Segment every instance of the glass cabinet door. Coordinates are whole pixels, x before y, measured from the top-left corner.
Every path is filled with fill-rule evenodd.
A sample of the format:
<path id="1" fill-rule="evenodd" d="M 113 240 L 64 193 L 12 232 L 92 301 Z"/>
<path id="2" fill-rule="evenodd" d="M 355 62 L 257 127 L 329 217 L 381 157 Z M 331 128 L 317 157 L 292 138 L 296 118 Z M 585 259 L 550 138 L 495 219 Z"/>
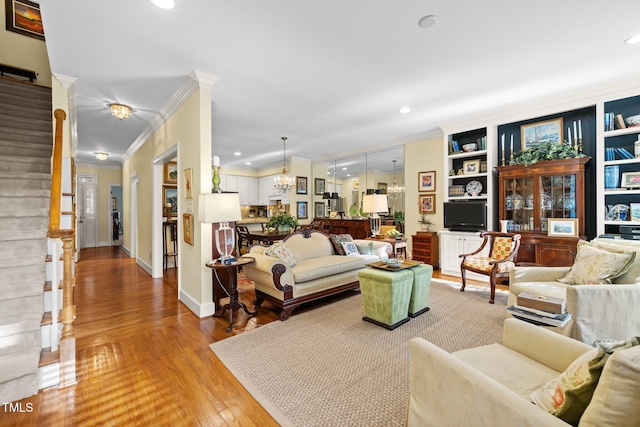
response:
<path id="1" fill-rule="evenodd" d="M 541 220 L 552 218 L 576 218 L 576 178 L 575 174 L 566 174 L 562 175 L 544 176 L 541 179 Z"/>
<path id="2" fill-rule="evenodd" d="M 504 194 L 506 218 L 509 222 L 507 226 L 507 231 L 533 231 L 535 226 L 534 221 L 534 177 L 524 177 L 520 178 L 506 179 L 504 188 L 506 193 Z"/>

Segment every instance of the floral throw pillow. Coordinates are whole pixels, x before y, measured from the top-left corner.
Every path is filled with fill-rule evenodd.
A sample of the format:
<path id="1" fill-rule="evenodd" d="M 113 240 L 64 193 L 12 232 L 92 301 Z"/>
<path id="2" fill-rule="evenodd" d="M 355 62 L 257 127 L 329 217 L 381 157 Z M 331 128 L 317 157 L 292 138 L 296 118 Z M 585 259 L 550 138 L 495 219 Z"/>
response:
<path id="1" fill-rule="evenodd" d="M 635 337 L 625 341 L 600 340 L 594 343 L 595 349 L 590 350 L 577 359 L 557 378 L 549 382 L 531 394 L 530 398 L 532 402 L 553 415 L 572 425 L 578 425 L 583 413 L 591 401 L 606 361 L 614 351 L 629 348 L 639 344 L 639 338 Z"/>
<path id="2" fill-rule="evenodd" d="M 360 255 L 358 248 L 354 242 L 343 242 L 342 245 L 344 251 L 347 256 L 355 256 Z"/>
<path id="3" fill-rule="evenodd" d="M 274 257 L 279 259 L 288 263 L 290 267 L 294 267 L 296 265 L 296 261 L 293 254 L 289 248 L 282 242 L 277 242 L 265 250 L 264 254 L 268 256 Z"/>
<path id="4" fill-rule="evenodd" d="M 332 244 L 337 255 L 347 255 L 343 248 L 342 243 L 345 242 L 354 242 L 350 234 L 329 234 L 329 238 Z"/>
<path id="5" fill-rule="evenodd" d="M 635 260 L 636 252 L 634 251 L 615 250 L 611 249 L 606 250 L 596 247 L 585 241 L 578 241 L 576 258 L 569 272 L 562 278 L 557 280 L 561 282 L 573 285 L 598 284 L 611 284 L 611 279 L 615 278 L 625 273 L 632 265 Z"/>

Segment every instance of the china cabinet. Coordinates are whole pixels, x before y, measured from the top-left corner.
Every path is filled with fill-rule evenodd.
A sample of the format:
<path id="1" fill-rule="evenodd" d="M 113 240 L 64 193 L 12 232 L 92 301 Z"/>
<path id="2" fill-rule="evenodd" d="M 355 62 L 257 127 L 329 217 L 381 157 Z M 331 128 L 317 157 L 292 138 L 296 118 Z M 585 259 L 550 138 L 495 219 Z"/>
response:
<path id="1" fill-rule="evenodd" d="M 577 241 L 585 236 L 585 168 L 591 157 L 580 158 L 555 160 L 539 162 L 529 166 L 523 165 L 499 166 L 495 168 L 498 172 L 499 189 L 498 194 L 499 220 L 507 220 L 507 231 L 522 234 L 521 245 L 517 258 L 517 262 L 530 262 L 550 266 L 571 266 L 575 257 Z"/>

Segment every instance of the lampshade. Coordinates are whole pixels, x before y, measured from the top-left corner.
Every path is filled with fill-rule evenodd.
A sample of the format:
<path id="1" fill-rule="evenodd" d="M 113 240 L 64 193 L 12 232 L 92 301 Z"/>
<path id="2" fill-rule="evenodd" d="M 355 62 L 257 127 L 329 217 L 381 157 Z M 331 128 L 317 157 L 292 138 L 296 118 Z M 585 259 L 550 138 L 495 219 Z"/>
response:
<path id="1" fill-rule="evenodd" d="M 242 219 L 239 197 L 238 193 L 208 193 L 199 195 L 199 199 L 198 218 L 200 222 L 207 223 L 218 223 L 238 221 Z"/>
<path id="2" fill-rule="evenodd" d="M 384 194 L 368 194 L 363 197 L 363 212 L 368 213 L 375 213 L 386 212 L 388 211 L 387 196 Z"/>
<path id="3" fill-rule="evenodd" d="M 324 200 L 331 199 L 331 194 L 328 192 L 324 192 L 322 198 Z"/>
<path id="4" fill-rule="evenodd" d="M 339 199 L 338 193 L 334 192 L 333 194 L 332 192 L 330 198 L 333 199 Z"/>

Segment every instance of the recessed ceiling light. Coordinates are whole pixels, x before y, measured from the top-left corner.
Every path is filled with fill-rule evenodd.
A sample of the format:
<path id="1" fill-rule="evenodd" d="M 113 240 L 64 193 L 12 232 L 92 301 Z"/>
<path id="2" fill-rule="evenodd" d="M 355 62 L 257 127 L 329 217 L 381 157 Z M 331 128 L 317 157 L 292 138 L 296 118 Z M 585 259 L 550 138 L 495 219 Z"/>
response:
<path id="1" fill-rule="evenodd" d="M 342 170 L 347 170 L 347 167 L 343 167 Z"/>
<path id="2" fill-rule="evenodd" d="M 251 165 L 251 162 L 245 162 L 245 165 Z"/>
<path id="3" fill-rule="evenodd" d="M 352 175 L 350 174 L 345 175 L 348 177 L 349 177 Z"/>
<path id="4" fill-rule="evenodd" d="M 158 7 L 165 9 L 171 9 L 175 7 L 175 3 L 174 0 L 151 0 L 153 4 L 157 6 Z"/>
<path id="5" fill-rule="evenodd" d="M 640 43 L 640 34 L 639 34 L 629 38 L 624 41 L 625 44 L 633 44 Z"/>
<path id="6" fill-rule="evenodd" d="M 402 114 L 408 114 L 411 110 L 411 108 L 407 106 L 403 107 L 398 111 Z"/>
<path id="7" fill-rule="evenodd" d="M 242 154 L 239 152 L 234 152 L 235 157 L 236 156 L 240 156 Z"/>
<path id="8" fill-rule="evenodd" d="M 433 26 L 437 23 L 438 19 L 439 18 L 435 15 L 427 15 L 422 18 L 418 22 L 420 27 L 424 28 L 428 28 Z"/>

